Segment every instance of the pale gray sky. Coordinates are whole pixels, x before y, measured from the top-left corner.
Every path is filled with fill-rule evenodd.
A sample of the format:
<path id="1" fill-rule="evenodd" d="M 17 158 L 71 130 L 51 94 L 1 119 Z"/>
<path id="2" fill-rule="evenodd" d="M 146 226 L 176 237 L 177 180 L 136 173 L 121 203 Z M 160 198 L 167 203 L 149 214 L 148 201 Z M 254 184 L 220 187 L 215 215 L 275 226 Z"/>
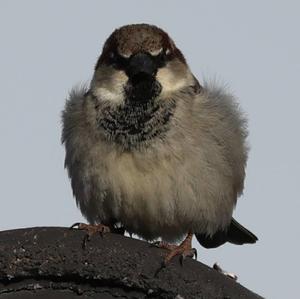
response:
<path id="1" fill-rule="evenodd" d="M 0 111 L 0 163 L 1 167 L 0 176 L 0 230 L 32 226 L 67 226 L 82 219 L 73 199 L 69 182 L 63 166 L 64 150 L 60 143 L 60 113 L 69 90 L 74 84 L 89 81 L 104 41 L 115 28 L 128 23 L 146 22 L 158 25 L 168 31 L 184 54 L 194 73 L 201 81 L 203 77 L 216 78 L 227 84 L 240 100 L 242 106 L 249 116 L 251 153 L 248 165 L 245 194 L 238 202 L 235 217 L 259 236 L 260 241 L 256 245 L 242 246 L 228 245 L 212 250 L 197 247 L 200 261 L 211 265 L 218 260 L 224 268 L 238 274 L 241 283 L 268 298 L 296 298 L 299 293 L 299 261 L 300 243 L 299 239 L 300 185 L 299 99 L 300 47 L 300 5 L 298 1 L 229 1 L 180 1 L 170 0 L 142 1 L 138 0 L 124 1 L 77 1 L 73 0 L 29 1 L 0 0 L 0 80 L 1 84 Z"/>

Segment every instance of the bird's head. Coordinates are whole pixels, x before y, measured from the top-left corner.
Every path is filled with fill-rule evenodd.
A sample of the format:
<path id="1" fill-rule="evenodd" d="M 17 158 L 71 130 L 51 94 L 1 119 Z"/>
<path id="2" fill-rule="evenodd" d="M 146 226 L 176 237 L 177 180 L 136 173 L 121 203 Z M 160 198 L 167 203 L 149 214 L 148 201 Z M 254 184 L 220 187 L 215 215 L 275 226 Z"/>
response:
<path id="1" fill-rule="evenodd" d="M 113 103 L 120 104 L 128 102 L 132 105 L 136 105 L 147 102 L 159 97 L 166 98 L 174 92 L 191 85 L 198 86 L 198 83 L 190 71 L 183 55 L 166 32 L 156 26 L 144 24 L 135 24 L 121 27 L 113 32 L 105 42 L 102 53 L 97 62 L 93 79 L 91 85 L 91 90 L 95 96 L 99 99 Z"/>
<path id="2" fill-rule="evenodd" d="M 183 55 L 166 32 L 155 26 L 144 24 L 137 24 L 124 26 L 114 31 L 105 42 L 102 53 L 97 62 L 93 79 L 88 93 L 96 107 L 96 122 L 100 133 L 110 142 L 114 141 L 126 149 L 138 148 L 150 145 L 153 139 L 162 140 L 171 127 L 170 125 L 177 106 L 177 100 L 182 99 L 183 94 L 187 95 L 200 89 L 200 85 L 190 71 Z"/>

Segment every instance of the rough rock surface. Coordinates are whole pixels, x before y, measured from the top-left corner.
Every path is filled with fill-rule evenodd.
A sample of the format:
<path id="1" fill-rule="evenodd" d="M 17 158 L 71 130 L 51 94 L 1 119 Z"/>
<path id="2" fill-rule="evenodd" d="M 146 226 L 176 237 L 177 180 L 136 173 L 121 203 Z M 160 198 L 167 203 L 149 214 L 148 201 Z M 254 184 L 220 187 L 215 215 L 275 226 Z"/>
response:
<path id="1" fill-rule="evenodd" d="M 174 298 L 178 299 L 203 298 L 207 299 L 214 298 L 226 299 L 245 298 L 250 299 L 261 298 L 234 281 L 197 261 L 189 259 L 185 261 L 184 266 L 180 266 L 179 259 L 174 259 L 168 267 L 158 271 L 160 267 L 165 251 L 151 246 L 146 242 L 114 234 L 107 234 L 103 237 L 95 235 L 83 250 L 81 245 L 85 232 L 56 227 L 39 227 L 0 232 L 0 299 L 20 298 L 25 299 L 37 298 L 54 299 L 66 298 L 70 299 L 101 298 L 105 299 L 116 298 Z"/>

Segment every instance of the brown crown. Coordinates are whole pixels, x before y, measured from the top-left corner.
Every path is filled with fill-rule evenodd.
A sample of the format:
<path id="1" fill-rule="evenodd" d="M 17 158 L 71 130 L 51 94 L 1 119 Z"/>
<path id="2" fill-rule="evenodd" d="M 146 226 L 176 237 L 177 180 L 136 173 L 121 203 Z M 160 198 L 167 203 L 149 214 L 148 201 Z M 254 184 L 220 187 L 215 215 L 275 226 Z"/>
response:
<path id="1" fill-rule="evenodd" d="M 149 53 L 153 52 L 158 51 L 163 48 L 166 52 L 167 50 L 171 53 L 169 55 L 177 58 L 185 64 L 185 59 L 183 55 L 165 31 L 153 25 L 143 24 L 134 24 L 130 25 L 127 25 L 117 29 L 112 33 L 104 44 L 103 51 L 97 63 L 96 70 L 100 64 L 107 63 L 110 52 L 117 51 L 120 55 L 127 56 L 141 52 Z"/>

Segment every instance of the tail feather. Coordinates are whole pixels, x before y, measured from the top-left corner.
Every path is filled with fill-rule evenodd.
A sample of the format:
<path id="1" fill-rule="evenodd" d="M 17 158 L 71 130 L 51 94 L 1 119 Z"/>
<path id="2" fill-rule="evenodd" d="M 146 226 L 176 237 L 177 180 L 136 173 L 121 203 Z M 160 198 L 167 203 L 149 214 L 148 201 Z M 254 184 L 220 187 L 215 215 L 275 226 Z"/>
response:
<path id="1" fill-rule="evenodd" d="M 227 230 L 228 242 L 235 244 L 240 245 L 247 243 L 255 243 L 258 239 L 255 235 L 244 227 L 233 218 L 232 219 L 228 232 Z"/>
<path id="2" fill-rule="evenodd" d="M 227 230 L 220 230 L 216 232 L 213 236 L 208 236 L 205 234 L 195 234 L 197 239 L 201 245 L 207 248 L 214 248 L 219 246 L 227 242 L 229 242 L 238 245 L 249 243 L 251 244 L 256 242 L 258 239 L 256 236 L 244 227 L 233 218 Z"/>

